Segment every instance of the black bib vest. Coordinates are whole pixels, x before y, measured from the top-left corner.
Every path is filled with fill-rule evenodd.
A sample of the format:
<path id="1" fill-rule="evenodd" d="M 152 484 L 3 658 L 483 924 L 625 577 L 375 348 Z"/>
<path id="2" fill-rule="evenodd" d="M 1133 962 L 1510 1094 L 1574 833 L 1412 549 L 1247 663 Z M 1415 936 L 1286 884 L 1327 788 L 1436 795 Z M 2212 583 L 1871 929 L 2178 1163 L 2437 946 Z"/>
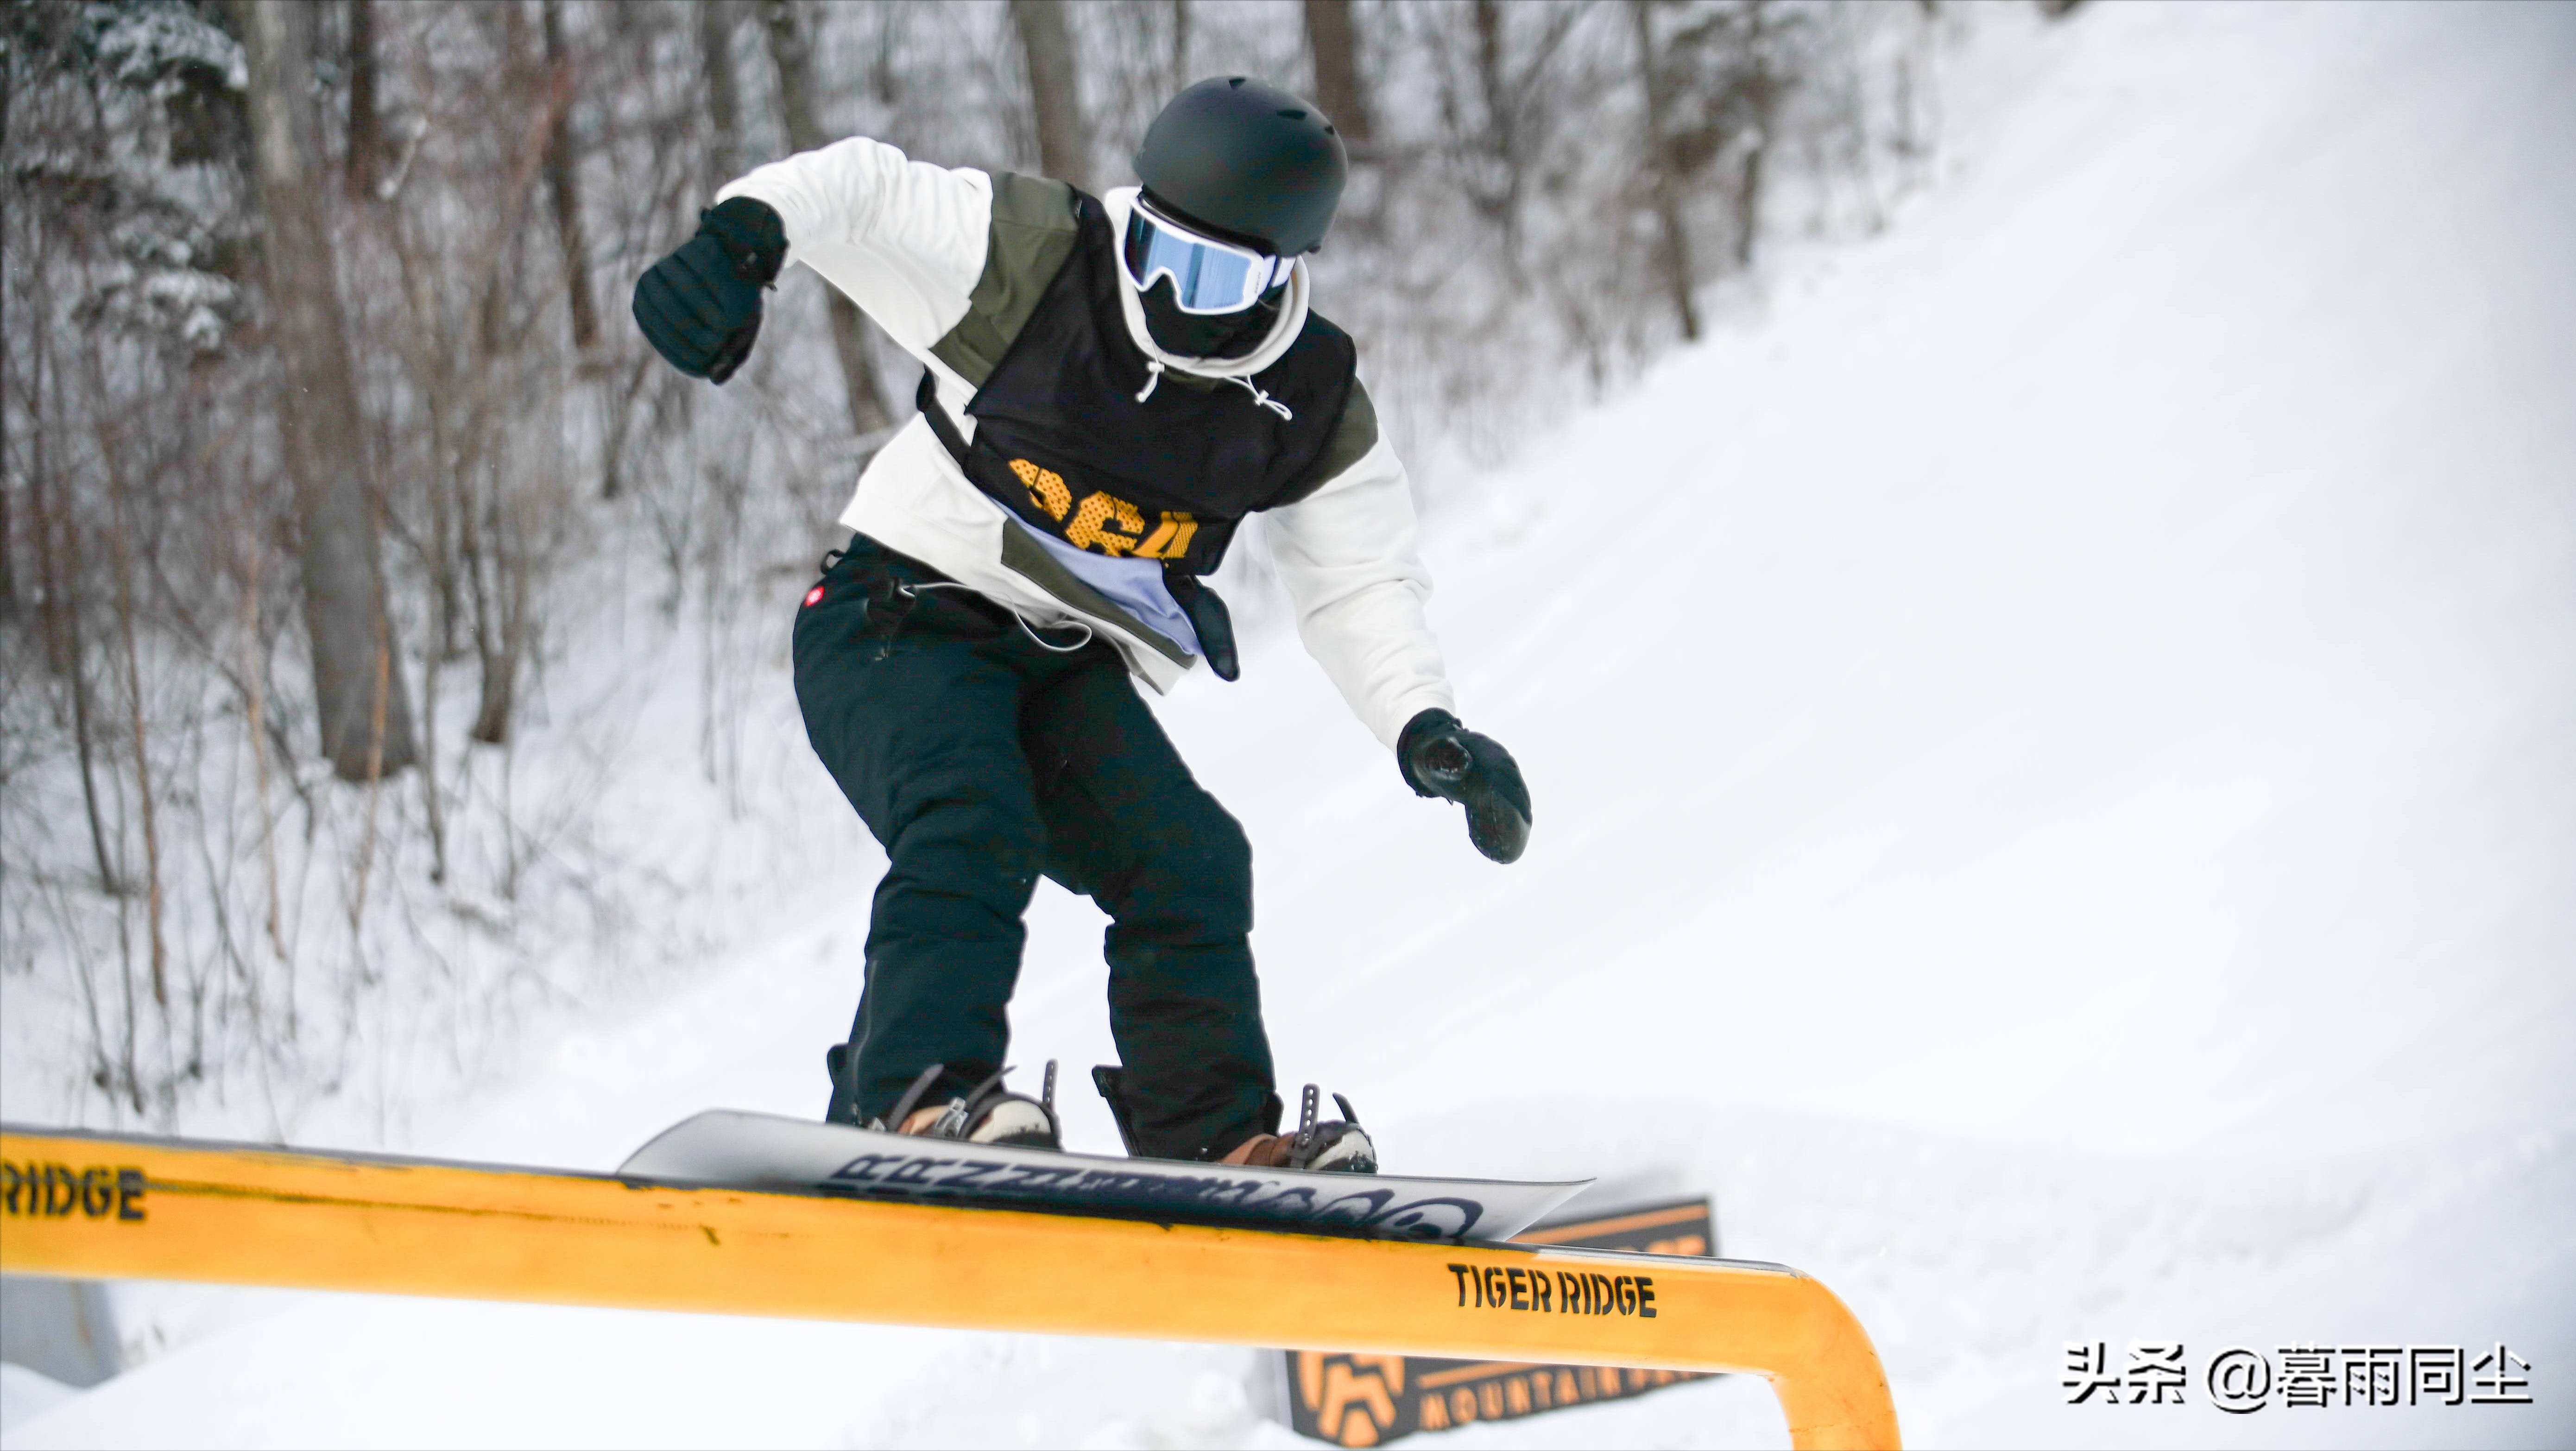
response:
<path id="1" fill-rule="evenodd" d="M 966 407 L 979 424 L 970 446 L 945 414 L 926 372 L 918 396 L 922 410 L 969 479 L 1029 527 L 1094 554 L 1161 561 L 1176 596 L 1196 619 L 1197 578 L 1215 570 L 1244 515 L 1297 501 L 1321 486 L 1320 467 L 1350 398 L 1355 368 L 1355 345 L 1339 328 L 1310 311 L 1298 337 L 1281 357 L 1249 381 L 1287 412 L 1262 405 L 1252 389 L 1228 380 L 1207 388 L 1166 376 L 1149 390 L 1150 360 L 1135 344 L 1123 315 L 1114 237 L 1100 202 L 1077 193 L 1078 242 L 1001 360 Z"/>

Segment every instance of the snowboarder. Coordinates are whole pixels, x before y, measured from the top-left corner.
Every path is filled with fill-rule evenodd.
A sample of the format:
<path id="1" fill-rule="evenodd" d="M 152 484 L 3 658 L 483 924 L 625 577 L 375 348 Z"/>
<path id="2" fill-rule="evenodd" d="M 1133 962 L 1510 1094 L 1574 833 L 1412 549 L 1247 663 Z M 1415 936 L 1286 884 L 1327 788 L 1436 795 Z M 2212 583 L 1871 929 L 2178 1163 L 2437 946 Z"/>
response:
<path id="1" fill-rule="evenodd" d="M 853 1033 L 829 1052 L 829 1120 L 953 1138 L 1059 1147 L 1051 1087 L 1036 1101 L 1000 1087 L 1025 909 L 1041 871 L 1106 910 L 1111 1024 L 1122 1066 L 1095 1074 L 1133 1155 L 1373 1173 L 1376 1149 L 1350 1114 L 1284 1135 L 1250 952 L 1250 848 L 1238 823 L 1198 785 L 1127 676 L 1165 692 L 1198 663 L 1234 680 L 1236 647 L 1224 605 L 1206 583 L 1246 516 L 1257 512 L 1306 646 L 1419 795 L 1463 803 L 1473 844 L 1497 862 L 1517 859 L 1530 829 L 1530 799 L 1511 755 L 1460 723 L 1423 607 L 1428 592 L 1407 480 L 1356 377 L 1353 341 L 1309 306 L 1309 264 L 1335 212 L 1348 170 L 1340 137 L 1311 103 L 1238 75 L 1187 87 L 1153 121 L 1133 159 L 1142 184 L 1093 197 L 1057 180 L 915 163 L 894 147 L 859 137 L 763 166 L 721 189 L 695 236 L 638 280 L 633 313 L 650 343 L 680 371 L 721 385 L 746 359 L 781 267 L 800 261 L 845 293 L 925 365 L 915 417 L 875 453 L 840 521 L 856 532 L 805 594 L 793 635 L 794 680 L 811 745 L 885 850 Z"/>

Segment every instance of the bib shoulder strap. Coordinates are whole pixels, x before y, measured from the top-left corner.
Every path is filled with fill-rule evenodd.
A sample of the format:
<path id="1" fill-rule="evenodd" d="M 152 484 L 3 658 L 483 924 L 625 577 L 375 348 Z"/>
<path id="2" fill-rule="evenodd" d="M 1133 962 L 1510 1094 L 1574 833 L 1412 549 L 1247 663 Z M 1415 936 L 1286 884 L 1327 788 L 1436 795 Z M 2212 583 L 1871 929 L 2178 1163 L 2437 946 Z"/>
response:
<path id="1" fill-rule="evenodd" d="M 975 470 L 971 461 L 971 452 L 953 420 L 938 399 L 936 374 L 926 366 L 916 391 L 916 404 L 938 440 L 971 480 L 975 480 Z"/>

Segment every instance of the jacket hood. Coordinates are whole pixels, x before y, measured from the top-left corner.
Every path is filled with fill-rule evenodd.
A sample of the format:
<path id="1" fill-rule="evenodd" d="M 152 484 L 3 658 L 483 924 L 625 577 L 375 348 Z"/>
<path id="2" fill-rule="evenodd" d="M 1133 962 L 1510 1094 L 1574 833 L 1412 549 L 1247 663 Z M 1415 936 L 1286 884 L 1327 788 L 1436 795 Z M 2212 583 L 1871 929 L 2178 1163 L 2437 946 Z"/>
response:
<path id="1" fill-rule="evenodd" d="M 1302 332 L 1309 312 L 1309 273 L 1305 257 L 1295 258 L 1285 295 L 1272 331 L 1253 352 L 1236 358 L 1204 358 L 1179 355 L 1161 348 L 1151 335 L 1138 293 L 1122 266 L 1114 268 L 1121 308 L 1131 338 L 1146 356 L 1176 371 L 1209 378 L 1247 378 L 1264 370 L 1286 353 Z M 1139 188 L 1133 186 L 1110 189 L 1101 199 L 1110 222 L 1113 244 L 1124 235 Z"/>

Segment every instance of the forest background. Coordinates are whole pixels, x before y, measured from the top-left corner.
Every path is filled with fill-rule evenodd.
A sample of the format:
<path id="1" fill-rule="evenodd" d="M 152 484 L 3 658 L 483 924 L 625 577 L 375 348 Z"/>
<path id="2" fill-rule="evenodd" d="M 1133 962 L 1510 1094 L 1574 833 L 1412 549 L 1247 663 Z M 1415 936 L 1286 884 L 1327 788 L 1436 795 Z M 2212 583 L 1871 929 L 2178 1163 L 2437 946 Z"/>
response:
<path id="1" fill-rule="evenodd" d="M 719 391 L 662 366 L 625 316 L 633 277 L 685 236 L 719 184 L 759 161 L 862 133 L 939 164 L 1044 172 L 1096 190 L 1128 181 L 1127 148 L 1168 94 L 1207 74 L 1254 73 L 1310 95 L 1339 124 L 1356 164 L 1349 199 L 1317 268 L 1320 306 L 1358 338 L 1371 391 L 1410 462 L 1432 528 L 1516 442 L 1629 380 L 1662 349 L 1761 308 L 1760 266 L 1776 238 L 1871 233 L 1938 162 L 1940 58 L 1970 21 L 1935 4 L 1837 5 L 1795 0 L 1125 0 L 916 3 L 49 0 L 5 9 L 0 99 L 8 198 L 0 239 L 0 1077 L 12 1118 L 379 1140 L 442 1088 L 504 1069 L 537 1017 L 594 1012 L 650 988 L 810 889 L 853 893 L 852 821 L 802 751 L 782 678 L 788 620 L 858 467 L 910 412 L 911 362 L 808 272 L 784 278 L 751 365 Z M 1254 630 L 1279 616 L 1257 549 L 1237 550 L 1226 584 Z"/>

